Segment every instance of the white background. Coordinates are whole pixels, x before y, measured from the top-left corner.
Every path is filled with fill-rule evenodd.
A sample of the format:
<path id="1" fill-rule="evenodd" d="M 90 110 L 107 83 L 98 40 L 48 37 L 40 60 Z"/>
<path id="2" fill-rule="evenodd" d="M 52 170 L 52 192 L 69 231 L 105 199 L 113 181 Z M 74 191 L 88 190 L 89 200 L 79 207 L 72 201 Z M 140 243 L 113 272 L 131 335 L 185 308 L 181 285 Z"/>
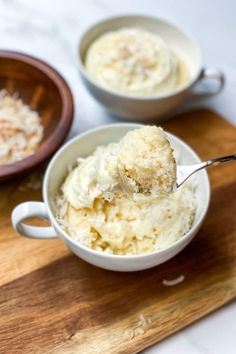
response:
<path id="1" fill-rule="evenodd" d="M 223 70 L 226 76 L 226 87 L 220 95 L 203 103 L 196 103 L 195 106 L 202 105 L 215 110 L 236 124 L 236 0 L 160 0 L 48 0 L 0 0 L 0 49 L 10 49 L 23 51 L 39 57 L 47 61 L 59 70 L 67 80 L 73 92 L 76 108 L 76 116 L 71 135 L 102 123 L 107 123 L 113 121 L 89 95 L 83 87 L 77 73 L 76 64 L 76 46 L 79 35 L 84 29 L 95 21 L 108 16 L 127 13 L 148 14 L 165 18 L 189 29 L 198 41 L 202 49 L 204 65 L 217 67 Z M 231 303 L 215 313 L 201 320 L 151 348 L 144 353 L 173 354 L 232 354 L 236 353 L 236 303 Z"/>

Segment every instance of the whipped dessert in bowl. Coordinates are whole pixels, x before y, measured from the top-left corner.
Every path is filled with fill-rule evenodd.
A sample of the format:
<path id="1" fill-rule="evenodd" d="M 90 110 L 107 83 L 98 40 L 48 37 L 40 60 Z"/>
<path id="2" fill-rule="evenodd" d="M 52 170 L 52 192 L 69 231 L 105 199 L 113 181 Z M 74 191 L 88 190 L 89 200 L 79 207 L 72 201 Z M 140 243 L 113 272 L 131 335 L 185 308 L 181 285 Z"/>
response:
<path id="1" fill-rule="evenodd" d="M 124 146 L 124 142 L 127 136 L 131 139 L 129 134 L 138 134 L 145 137 L 151 136 L 147 146 L 161 138 L 159 134 L 169 142 L 164 149 L 171 154 L 174 148 L 174 159 L 181 159 L 181 163 L 198 163 L 200 158 L 184 143 L 179 139 L 170 134 L 166 135 L 160 128 L 152 127 L 145 127 L 135 124 L 115 124 L 92 130 L 73 139 L 62 147 L 49 164 L 45 177 L 43 189 L 44 203 L 36 202 L 23 203 L 16 208 L 13 213 L 13 223 L 18 232 L 30 237 L 48 238 L 57 236 L 62 237 L 64 241 L 73 252 L 83 259 L 93 264 L 106 269 L 122 271 L 132 271 L 150 268 L 171 258 L 187 245 L 195 235 L 200 227 L 207 211 L 209 200 L 209 182 L 205 171 L 199 172 L 195 182 L 191 181 L 176 191 L 164 195 L 144 195 L 136 192 L 134 196 L 126 193 L 119 187 L 119 154 Z M 49 218 L 53 227 L 49 231 L 44 228 L 29 227 L 21 222 L 30 214 Z M 113 168 L 103 169 L 105 175 L 99 177 L 99 168 L 107 163 Z M 175 163 L 172 159 L 173 165 L 169 172 L 173 177 L 175 172 Z M 102 190 L 94 188 L 95 184 L 103 185 Z M 84 178 L 80 178 L 79 167 L 83 172 Z M 110 184 L 112 178 L 118 183 Z M 88 187 L 91 193 L 84 193 Z M 144 162 L 140 159 L 137 165 Z"/>
<path id="2" fill-rule="evenodd" d="M 87 29 L 80 37 L 78 45 L 78 67 L 82 79 L 92 96 L 110 112 L 120 117 L 137 120 L 154 119 L 156 124 L 158 118 L 168 114 L 190 96 L 199 98 L 214 95 L 222 89 L 224 82 L 224 76 L 219 70 L 202 68 L 201 53 L 199 46 L 189 33 L 175 25 L 162 19 L 145 16 L 128 15 L 112 17 L 94 24 Z M 205 78 L 216 81 L 216 85 L 211 89 L 200 94 L 193 91 L 193 87 Z"/>
<path id="3" fill-rule="evenodd" d="M 172 93 L 190 80 L 190 72 L 188 68 L 188 63 L 169 46 L 167 42 L 157 35 L 142 28 L 129 27 L 127 28 L 121 28 L 117 30 L 107 32 L 98 37 L 89 47 L 86 53 L 84 65 L 89 75 L 97 82 L 103 86 L 114 91 L 130 95 L 152 96 Z"/>
<path id="4" fill-rule="evenodd" d="M 195 214 L 195 195 L 194 186 L 190 183 L 184 185 L 178 191 L 174 191 L 176 176 L 176 164 L 172 149 L 166 135 L 161 128 L 153 126 L 147 126 L 128 132 L 119 142 L 97 147 L 93 154 L 87 157 L 78 159 L 78 164 L 67 176 L 56 198 L 57 220 L 69 235 L 86 246 L 104 252 L 123 255 L 149 253 L 168 246 L 181 237 L 191 228 Z M 120 181 L 121 172 L 128 178 L 124 188 L 124 180 Z"/>
<path id="5" fill-rule="evenodd" d="M 162 128 L 154 126 L 146 126 L 139 129 L 135 129 L 127 133 L 120 142 L 120 149 L 117 157 L 118 173 L 121 186 L 127 193 L 136 195 L 139 194 L 157 196 L 164 195 L 170 193 L 175 189 L 176 181 L 176 162 L 172 148 L 166 134 Z"/>

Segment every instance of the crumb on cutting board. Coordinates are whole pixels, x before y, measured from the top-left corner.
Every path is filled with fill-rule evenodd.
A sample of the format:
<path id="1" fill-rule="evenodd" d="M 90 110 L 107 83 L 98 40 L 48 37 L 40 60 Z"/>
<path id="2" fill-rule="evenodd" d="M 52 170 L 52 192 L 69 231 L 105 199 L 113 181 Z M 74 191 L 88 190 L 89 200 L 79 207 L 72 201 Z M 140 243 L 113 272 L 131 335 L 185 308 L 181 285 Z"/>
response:
<path id="1" fill-rule="evenodd" d="M 185 277 L 183 274 L 178 277 L 174 279 L 169 280 L 165 279 L 162 282 L 163 285 L 168 286 L 174 286 L 183 282 L 185 278 Z"/>
<path id="2" fill-rule="evenodd" d="M 132 327 L 127 329 L 125 333 L 126 333 L 126 336 L 128 336 L 130 340 L 131 340 L 137 336 L 141 334 L 142 336 L 147 331 L 150 326 L 151 322 L 152 322 L 150 318 L 149 317 L 145 317 L 142 313 L 139 317 L 139 319 L 136 326 Z"/>

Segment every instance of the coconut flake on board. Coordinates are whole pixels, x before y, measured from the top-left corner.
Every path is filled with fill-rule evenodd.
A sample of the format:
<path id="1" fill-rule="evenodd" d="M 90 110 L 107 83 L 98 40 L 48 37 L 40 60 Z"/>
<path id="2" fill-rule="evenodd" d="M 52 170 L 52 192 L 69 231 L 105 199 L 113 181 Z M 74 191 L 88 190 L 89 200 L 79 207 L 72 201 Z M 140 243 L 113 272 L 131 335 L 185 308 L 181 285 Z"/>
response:
<path id="1" fill-rule="evenodd" d="M 150 318 L 149 317 L 145 317 L 142 313 L 139 317 L 139 319 L 137 325 L 131 328 L 127 329 L 125 333 L 129 338 L 130 340 L 141 334 L 142 335 L 147 331 L 150 326 L 151 322 L 152 322 Z"/>
<path id="2" fill-rule="evenodd" d="M 162 282 L 163 285 L 168 286 L 174 286 L 178 284 L 183 282 L 185 278 L 185 277 L 183 274 L 178 277 L 174 279 L 168 280 L 164 279 Z"/>

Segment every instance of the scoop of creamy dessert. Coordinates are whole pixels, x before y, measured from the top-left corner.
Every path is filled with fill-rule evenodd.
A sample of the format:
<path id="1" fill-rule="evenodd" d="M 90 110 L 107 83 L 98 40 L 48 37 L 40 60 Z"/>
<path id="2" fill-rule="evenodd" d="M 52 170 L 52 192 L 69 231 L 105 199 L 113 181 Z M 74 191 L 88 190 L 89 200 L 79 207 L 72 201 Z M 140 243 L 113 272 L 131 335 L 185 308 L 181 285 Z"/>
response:
<path id="1" fill-rule="evenodd" d="M 121 28 L 121 29 L 103 34 L 96 39 L 90 46 L 87 51 L 84 64 L 87 71 L 91 78 L 103 86 L 118 92 L 130 95 L 140 95 L 144 96 L 170 94 L 180 87 L 189 81 L 190 75 L 188 67 L 184 60 L 172 50 L 164 40 L 155 34 L 140 28 Z"/>
<path id="2" fill-rule="evenodd" d="M 170 143 L 165 133 L 162 128 L 158 128 L 154 126 L 147 126 L 140 129 L 133 130 L 127 133 L 120 143 L 121 147 L 118 154 L 118 170 L 120 178 L 120 182 L 122 189 L 132 194 L 152 195 L 156 196 L 171 193 L 174 189 L 176 185 L 176 163 Z"/>
<path id="3" fill-rule="evenodd" d="M 174 158 L 172 149 L 165 133 L 162 129 L 155 126 L 145 126 L 128 132 L 120 142 L 98 147 L 92 155 L 84 159 L 79 159 L 79 164 L 69 175 L 63 187 L 63 192 L 71 204 L 77 208 L 88 207 L 92 207 L 96 198 L 103 198 L 106 200 L 112 200 L 117 194 L 124 193 L 147 195 L 160 195 L 172 192 L 176 183 L 176 163 Z"/>
<path id="4" fill-rule="evenodd" d="M 145 126 L 145 127 L 131 131 L 118 143 L 112 143 L 106 146 L 99 146 L 92 155 L 78 160 L 78 165 L 68 175 L 56 199 L 57 219 L 66 232 L 81 243 L 96 250 L 110 253 L 123 255 L 149 253 L 166 247 L 181 237 L 191 228 L 195 213 L 195 194 L 193 185 L 189 183 L 185 184 L 174 193 L 170 193 L 175 183 L 176 171 L 176 164 L 170 144 L 163 130 L 157 127 Z M 120 187 L 121 176 L 129 191 L 135 193 L 125 193 Z M 133 198 L 143 193 L 149 196 Z"/>

